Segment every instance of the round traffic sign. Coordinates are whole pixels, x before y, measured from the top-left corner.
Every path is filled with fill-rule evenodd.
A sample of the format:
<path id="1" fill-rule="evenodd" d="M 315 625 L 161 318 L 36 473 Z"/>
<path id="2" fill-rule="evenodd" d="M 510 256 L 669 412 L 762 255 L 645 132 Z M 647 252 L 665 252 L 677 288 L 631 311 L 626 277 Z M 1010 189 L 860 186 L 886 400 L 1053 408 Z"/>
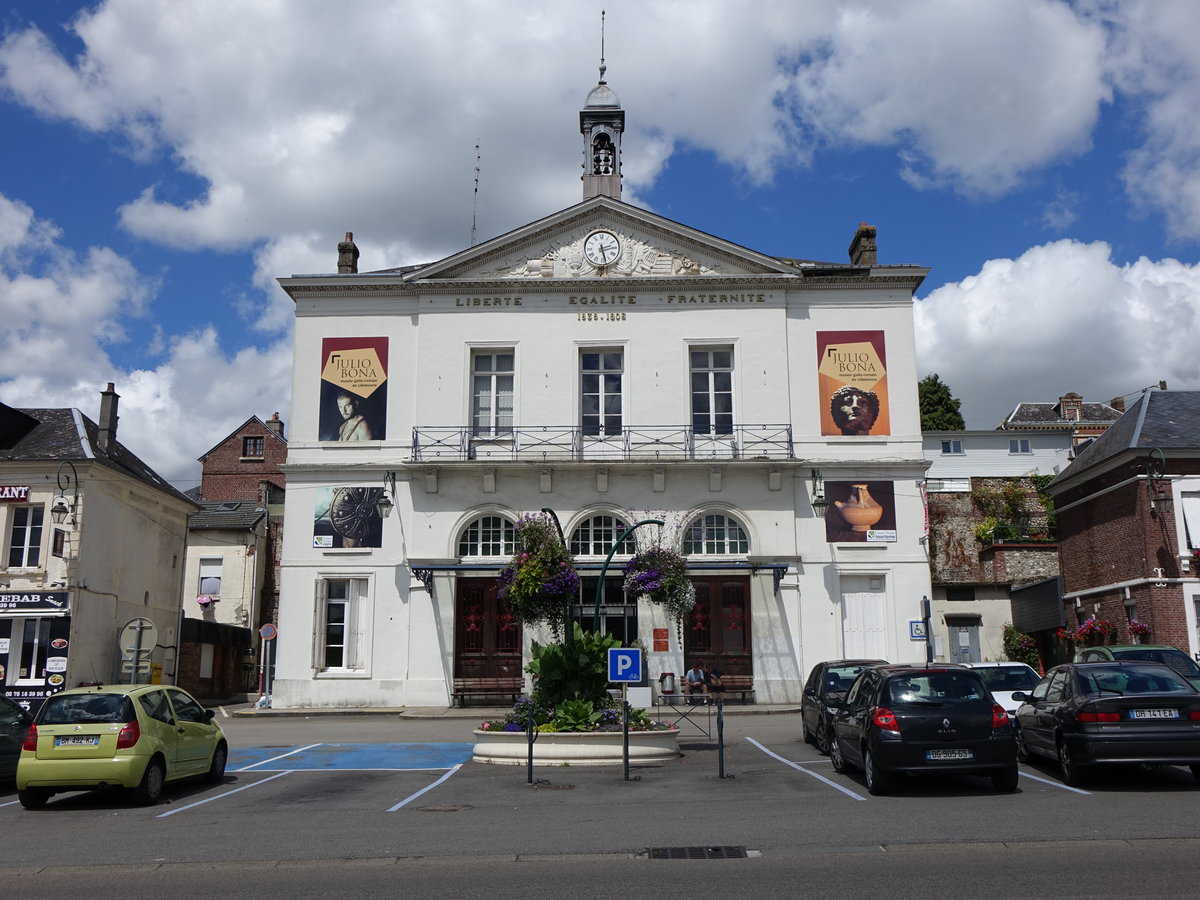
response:
<path id="1" fill-rule="evenodd" d="M 263 639 L 269 641 L 274 639 L 277 635 L 277 629 L 275 625 L 270 623 L 266 623 L 260 629 L 260 634 Z"/>
<path id="2" fill-rule="evenodd" d="M 119 647 L 131 659 L 135 653 L 140 657 L 145 657 L 150 655 L 157 642 L 157 629 L 153 622 L 146 618 L 136 618 L 123 625 L 119 638 Z"/>

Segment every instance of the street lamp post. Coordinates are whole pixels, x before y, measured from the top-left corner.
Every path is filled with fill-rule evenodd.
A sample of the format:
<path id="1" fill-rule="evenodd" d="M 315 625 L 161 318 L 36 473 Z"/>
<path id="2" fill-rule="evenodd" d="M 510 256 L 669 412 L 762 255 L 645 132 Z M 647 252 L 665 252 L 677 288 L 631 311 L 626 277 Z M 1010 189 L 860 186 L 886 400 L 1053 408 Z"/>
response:
<path id="1" fill-rule="evenodd" d="M 654 525 L 663 526 L 666 522 L 655 519 L 648 519 L 639 521 L 625 529 L 615 541 L 601 569 L 595 593 L 594 632 L 599 633 L 600 629 L 600 613 L 605 575 L 613 557 L 623 541 L 629 535 L 637 528 L 644 525 Z"/>

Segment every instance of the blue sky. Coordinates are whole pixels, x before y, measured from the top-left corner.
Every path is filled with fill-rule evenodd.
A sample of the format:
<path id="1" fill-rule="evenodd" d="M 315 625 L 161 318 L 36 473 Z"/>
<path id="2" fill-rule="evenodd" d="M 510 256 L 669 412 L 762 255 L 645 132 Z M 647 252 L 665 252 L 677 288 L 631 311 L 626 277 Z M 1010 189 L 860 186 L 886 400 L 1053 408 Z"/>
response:
<path id="1" fill-rule="evenodd" d="M 1200 5 L 1186 0 L 1066 3 L 1055 0 L 856 2 L 531 1 L 522 3 L 283 0 L 23 0 L 0 14 L 0 331 L 0 400 L 14 406 L 77 406 L 95 418 L 99 391 L 111 380 L 122 397 L 121 440 L 183 488 L 199 482 L 197 458 L 249 415 L 289 417 L 291 304 L 273 278 L 335 269 L 337 240 L 353 230 L 365 270 L 436 260 L 470 242 L 476 141 L 482 148 L 477 234 L 485 240 L 580 200 L 578 110 L 597 78 L 600 7 L 607 8 L 607 79 L 627 112 L 624 198 L 686 224 L 766 253 L 841 262 L 858 221 L 878 226 L 880 262 L 931 266 L 916 309 L 919 370 L 938 373 L 961 399 L 969 428 L 990 428 L 1019 401 L 1052 400 L 1070 390 L 1100 402 L 1166 380 L 1171 388 L 1200 389 L 1195 347 L 1200 294 Z"/>

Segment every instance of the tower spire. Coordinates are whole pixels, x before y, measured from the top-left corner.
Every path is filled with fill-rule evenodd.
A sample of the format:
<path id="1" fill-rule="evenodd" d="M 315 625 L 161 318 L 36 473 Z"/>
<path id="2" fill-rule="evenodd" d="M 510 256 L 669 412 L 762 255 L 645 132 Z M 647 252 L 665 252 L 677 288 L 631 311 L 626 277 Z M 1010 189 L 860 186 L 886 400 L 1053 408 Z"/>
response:
<path id="1" fill-rule="evenodd" d="M 600 195 L 621 199 L 621 138 L 624 128 L 625 114 L 616 95 L 607 85 L 605 55 L 605 11 L 602 10 L 599 82 L 591 91 L 580 114 L 580 129 L 584 137 L 583 200 Z"/>

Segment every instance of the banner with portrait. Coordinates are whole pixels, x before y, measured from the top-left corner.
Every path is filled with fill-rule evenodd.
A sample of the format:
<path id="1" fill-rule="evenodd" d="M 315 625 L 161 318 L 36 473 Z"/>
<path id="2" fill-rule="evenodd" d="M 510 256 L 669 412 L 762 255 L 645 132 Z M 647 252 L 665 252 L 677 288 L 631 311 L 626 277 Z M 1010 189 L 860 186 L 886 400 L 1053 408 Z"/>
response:
<path id="1" fill-rule="evenodd" d="M 388 337 L 366 338 L 326 338 L 322 341 L 319 422 L 319 439 L 323 441 L 349 441 L 382 440 L 386 438 L 386 422 Z"/>
<path id="2" fill-rule="evenodd" d="M 884 332 L 878 331 L 839 331 L 817 332 L 818 381 L 821 435 L 890 435 L 890 425 Z"/>

